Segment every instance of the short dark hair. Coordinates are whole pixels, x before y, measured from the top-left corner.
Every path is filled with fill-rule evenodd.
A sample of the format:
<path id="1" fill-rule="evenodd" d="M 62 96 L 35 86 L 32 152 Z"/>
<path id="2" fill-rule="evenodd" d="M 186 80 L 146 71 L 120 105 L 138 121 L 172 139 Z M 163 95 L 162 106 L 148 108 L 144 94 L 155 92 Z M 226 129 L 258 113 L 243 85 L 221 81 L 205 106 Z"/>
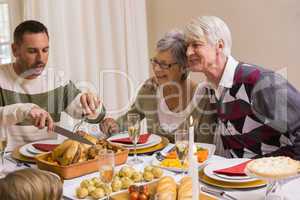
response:
<path id="1" fill-rule="evenodd" d="M 45 25 L 40 22 L 33 20 L 28 20 L 23 22 L 17 26 L 14 32 L 14 43 L 20 44 L 22 42 L 23 36 L 24 34 L 29 33 L 46 33 L 47 37 L 49 38 L 48 30 L 47 29 Z"/>

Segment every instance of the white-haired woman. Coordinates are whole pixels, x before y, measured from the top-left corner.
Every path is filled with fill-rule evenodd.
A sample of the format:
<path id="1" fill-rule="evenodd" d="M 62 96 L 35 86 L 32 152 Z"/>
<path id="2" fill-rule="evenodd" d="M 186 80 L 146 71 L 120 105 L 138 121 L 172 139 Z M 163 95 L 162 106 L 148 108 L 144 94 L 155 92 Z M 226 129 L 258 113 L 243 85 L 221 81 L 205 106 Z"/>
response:
<path id="1" fill-rule="evenodd" d="M 221 141 L 217 147 L 224 146 L 220 149 L 229 156 L 238 157 L 253 157 L 277 155 L 284 155 L 300 160 L 300 96 L 299 92 L 282 77 L 272 71 L 250 64 L 237 61 L 231 55 L 231 35 L 228 27 L 224 21 L 217 17 L 213 16 L 205 16 L 192 20 L 186 27 L 185 32 L 188 43 L 187 54 L 190 70 L 196 72 L 202 72 L 214 86 L 212 98 L 216 100 L 221 133 Z"/>
<path id="2" fill-rule="evenodd" d="M 122 131 L 126 129 L 126 119 L 127 113 L 138 113 L 141 119 L 146 118 L 147 124 L 148 132 L 165 136 L 172 142 L 174 142 L 174 131 L 185 128 L 191 115 L 195 121 L 195 140 L 199 142 L 207 142 L 212 143 L 215 118 L 214 108 L 209 104 L 209 100 L 207 96 L 208 90 L 203 84 L 199 85 L 188 78 L 186 50 L 187 46 L 183 33 L 179 31 L 172 31 L 165 34 L 165 36 L 158 41 L 156 47 L 156 54 L 151 60 L 152 68 L 155 76 L 147 80 L 140 89 L 134 102 L 128 112 L 124 115 L 120 117 L 115 121 L 112 119 L 105 119 L 100 125 L 101 130 L 106 133 L 116 131 Z"/>

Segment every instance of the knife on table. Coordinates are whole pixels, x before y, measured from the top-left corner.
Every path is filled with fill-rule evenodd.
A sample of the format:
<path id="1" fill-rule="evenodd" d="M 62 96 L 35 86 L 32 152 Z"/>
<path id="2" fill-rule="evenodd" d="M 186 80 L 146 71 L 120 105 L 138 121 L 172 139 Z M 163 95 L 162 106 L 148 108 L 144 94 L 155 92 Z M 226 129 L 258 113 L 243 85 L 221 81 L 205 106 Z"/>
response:
<path id="1" fill-rule="evenodd" d="M 200 190 L 209 194 L 213 195 L 217 197 L 221 197 L 229 200 L 238 200 L 238 199 L 228 194 L 224 191 L 210 188 L 203 186 L 199 189 L 202 189 Z"/>
<path id="2" fill-rule="evenodd" d="M 54 132 L 55 132 L 68 138 L 79 142 L 82 143 L 90 145 L 94 145 L 94 143 L 93 143 L 87 139 L 78 134 L 77 134 L 62 127 L 55 125 L 54 128 Z"/>
<path id="3" fill-rule="evenodd" d="M 166 147 L 162 150 L 160 152 L 163 156 L 167 156 L 168 154 L 169 153 L 174 150 L 175 150 L 175 144 L 168 143 L 170 144 L 166 145 L 168 146 Z"/>

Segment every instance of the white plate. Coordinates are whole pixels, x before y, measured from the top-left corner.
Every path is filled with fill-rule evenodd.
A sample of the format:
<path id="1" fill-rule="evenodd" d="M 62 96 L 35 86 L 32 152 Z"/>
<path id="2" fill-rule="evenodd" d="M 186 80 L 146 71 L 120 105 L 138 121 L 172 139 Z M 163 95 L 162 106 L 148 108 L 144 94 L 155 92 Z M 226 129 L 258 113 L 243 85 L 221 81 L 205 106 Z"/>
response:
<path id="1" fill-rule="evenodd" d="M 147 142 L 142 144 L 137 144 L 137 149 L 140 149 L 150 147 L 159 144 L 162 140 L 163 139 L 159 136 L 155 134 L 151 134 L 149 137 Z M 129 137 L 129 136 L 127 132 L 124 133 L 115 135 L 109 138 L 108 137 L 108 141 L 115 140 L 113 139 L 125 138 Z M 133 149 L 134 147 L 134 145 L 132 144 L 126 144 L 115 142 L 111 142 L 111 143 L 120 145 L 128 149 Z"/>
<path id="2" fill-rule="evenodd" d="M 251 179 L 251 177 L 249 176 L 232 176 L 221 174 L 213 173 L 217 176 L 225 179 L 234 180 L 242 180 Z"/>
<path id="3" fill-rule="evenodd" d="M 29 145 L 26 150 L 30 153 L 35 154 L 45 153 L 43 152 L 45 151 L 41 151 L 37 149 L 32 145 Z"/>
<path id="4" fill-rule="evenodd" d="M 209 154 L 208 155 L 208 159 L 201 163 L 198 163 L 198 166 L 200 169 L 204 167 L 208 162 L 214 153 L 216 148 L 216 146 L 212 144 L 202 143 L 195 143 L 197 147 L 198 146 L 199 146 L 203 148 L 208 149 Z M 181 172 L 186 171 L 189 169 L 185 169 L 173 167 L 165 167 L 160 165 L 160 161 L 159 161 L 154 157 L 152 161 L 152 164 L 161 168 L 167 170 L 175 172 Z"/>
<path id="5" fill-rule="evenodd" d="M 22 155 L 30 158 L 34 158 L 38 153 L 35 153 L 39 151 L 40 150 L 38 150 L 31 145 L 34 144 L 38 143 L 47 144 L 60 144 L 60 142 L 56 139 L 52 139 L 50 140 L 43 140 L 30 143 L 27 144 L 22 146 L 19 150 L 20 154 L 22 154 Z M 42 153 L 44 153 L 43 151 Z"/>
<path id="6" fill-rule="evenodd" d="M 254 178 L 247 176 L 243 176 L 245 177 L 240 176 L 236 178 L 229 176 L 217 174 L 214 173 L 215 170 L 223 169 L 229 167 L 245 162 L 250 159 L 244 158 L 238 158 L 234 159 L 228 159 L 221 161 L 215 162 L 208 165 L 204 168 L 204 174 L 209 177 L 213 179 L 222 181 L 229 182 L 240 183 L 254 181 L 258 179 Z"/>

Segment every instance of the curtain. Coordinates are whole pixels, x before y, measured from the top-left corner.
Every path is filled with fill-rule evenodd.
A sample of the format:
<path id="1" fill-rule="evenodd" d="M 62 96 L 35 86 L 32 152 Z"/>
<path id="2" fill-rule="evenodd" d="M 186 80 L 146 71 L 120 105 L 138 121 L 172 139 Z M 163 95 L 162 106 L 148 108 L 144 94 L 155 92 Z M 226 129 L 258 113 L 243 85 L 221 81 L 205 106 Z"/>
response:
<path id="1" fill-rule="evenodd" d="M 49 68 L 53 68 L 61 74 L 68 77 L 75 82 L 77 86 L 83 90 L 87 88 L 92 91 L 97 92 L 106 107 L 109 116 L 115 117 L 126 111 L 126 110 L 135 96 L 138 86 L 149 76 L 148 57 L 146 13 L 146 9 L 145 0 L 23 0 L 24 19 L 32 19 L 39 20 L 47 26 L 50 37 L 50 55 L 48 65 Z"/>

